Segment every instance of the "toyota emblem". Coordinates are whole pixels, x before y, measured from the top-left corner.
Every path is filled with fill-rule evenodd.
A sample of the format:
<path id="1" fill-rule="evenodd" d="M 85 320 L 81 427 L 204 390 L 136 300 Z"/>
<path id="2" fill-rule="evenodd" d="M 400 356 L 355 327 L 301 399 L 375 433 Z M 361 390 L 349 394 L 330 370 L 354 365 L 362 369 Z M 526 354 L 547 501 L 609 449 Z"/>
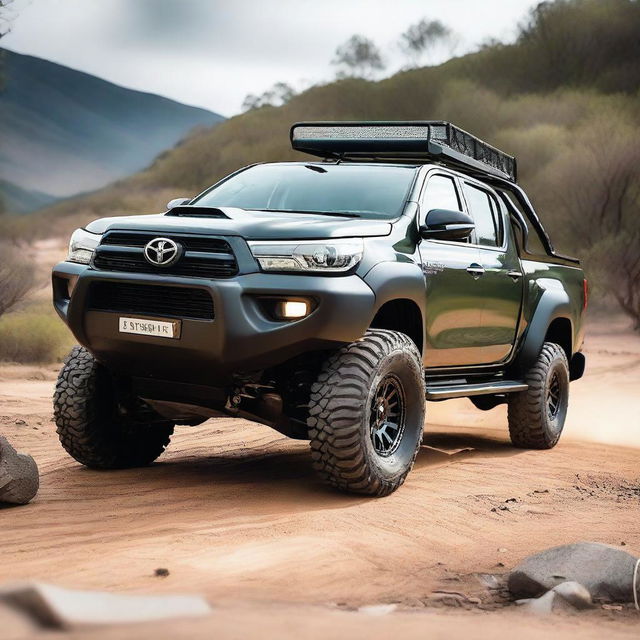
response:
<path id="1" fill-rule="evenodd" d="M 160 237 L 152 240 L 145 245 L 144 254 L 148 262 L 156 266 L 165 267 L 172 265 L 180 258 L 182 251 L 182 247 L 172 240 L 167 238 Z"/>

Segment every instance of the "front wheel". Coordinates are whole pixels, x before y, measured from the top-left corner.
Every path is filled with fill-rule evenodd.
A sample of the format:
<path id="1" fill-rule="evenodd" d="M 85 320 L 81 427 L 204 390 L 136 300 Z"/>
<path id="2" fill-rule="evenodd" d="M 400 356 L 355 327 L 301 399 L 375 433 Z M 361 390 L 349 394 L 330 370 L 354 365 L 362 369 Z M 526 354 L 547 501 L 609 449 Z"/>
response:
<path id="1" fill-rule="evenodd" d="M 99 364 L 87 350 L 81 347 L 75 347 L 65 361 L 58 379 L 54 396 L 54 416 L 60 441 L 65 450 L 80 463 L 93 469 L 117 469 L 144 466 L 154 461 L 165 449 L 173 432 L 173 423 L 164 421 L 158 416 L 131 416 L 119 405 L 113 378 L 106 369 Z"/>
<path id="2" fill-rule="evenodd" d="M 388 495 L 402 485 L 413 465 L 422 439 L 425 411 L 425 395 L 424 376 L 420 353 L 411 338 L 399 332 L 372 328 L 363 338 L 334 352 L 325 362 L 311 391 L 308 423 L 314 469 L 325 482 L 343 491 L 378 496 Z"/>
<path id="3" fill-rule="evenodd" d="M 537 360 L 525 375 L 525 381 L 529 386 L 528 390 L 508 395 L 508 419 L 510 436 L 513 444 L 518 447 L 532 449 L 551 449 L 557 444 L 563 429 L 568 408 L 569 386 L 569 368 L 566 354 L 558 344 L 545 342 Z"/>

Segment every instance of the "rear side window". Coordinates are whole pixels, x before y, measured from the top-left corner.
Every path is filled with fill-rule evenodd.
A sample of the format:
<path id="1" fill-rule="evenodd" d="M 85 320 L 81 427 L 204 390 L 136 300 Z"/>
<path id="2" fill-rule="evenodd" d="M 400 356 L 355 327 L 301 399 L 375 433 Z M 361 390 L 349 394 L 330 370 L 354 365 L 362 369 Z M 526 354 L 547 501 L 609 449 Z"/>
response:
<path id="1" fill-rule="evenodd" d="M 486 191 L 465 182 L 463 186 L 465 197 L 476 226 L 475 231 L 477 244 L 484 246 L 491 246 L 493 247 L 502 245 L 501 239 L 502 231 L 500 221 L 500 215 L 494 198 Z"/>
<path id="2" fill-rule="evenodd" d="M 516 199 L 511 197 L 510 195 L 503 191 L 499 193 L 509 204 L 514 209 L 520 213 L 520 218 L 521 224 L 523 221 L 527 228 L 527 240 L 526 249 L 528 253 L 542 256 L 547 255 L 546 249 L 537 231 L 532 226 Z"/>
<path id="3" fill-rule="evenodd" d="M 433 209 L 443 209 L 457 211 L 462 210 L 460 201 L 454 180 L 450 177 L 442 175 L 433 175 L 428 179 L 423 198 L 423 213 L 424 215 Z"/>

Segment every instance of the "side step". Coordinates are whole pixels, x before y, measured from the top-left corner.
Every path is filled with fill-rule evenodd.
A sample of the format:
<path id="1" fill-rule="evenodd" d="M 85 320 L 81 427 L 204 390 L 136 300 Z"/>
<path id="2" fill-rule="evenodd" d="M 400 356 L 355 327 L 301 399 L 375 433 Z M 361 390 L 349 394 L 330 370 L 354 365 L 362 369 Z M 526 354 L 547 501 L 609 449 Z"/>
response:
<path id="1" fill-rule="evenodd" d="M 496 394 L 510 393 L 528 390 L 528 385 L 521 381 L 508 381 L 505 380 L 497 382 L 444 385 L 431 385 L 427 384 L 426 391 L 426 400 L 438 400 L 462 397 Z"/>

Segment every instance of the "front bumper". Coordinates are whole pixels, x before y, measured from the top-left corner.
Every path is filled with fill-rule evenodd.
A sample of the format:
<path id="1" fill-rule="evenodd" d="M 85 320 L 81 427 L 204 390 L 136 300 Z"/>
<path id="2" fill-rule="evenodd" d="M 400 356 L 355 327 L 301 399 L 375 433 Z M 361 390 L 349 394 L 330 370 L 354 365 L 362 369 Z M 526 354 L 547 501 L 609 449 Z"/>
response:
<path id="1" fill-rule="evenodd" d="M 363 336 L 374 314 L 375 294 L 358 275 L 334 277 L 259 273 L 240 275 L 233 278 L 214 280 L 98 271 L 83 265 L 61 262 L 53 269 L 53 288 L 54 306 L 80 343 L 114 373 L 134 377 L 222 387 L 232 381 L 233 374 L 246 373 L 272 367 L 293 357 L 310 351 L 335 348 Z M 181 338 L 173 339 L 119 333 L 118 321 L 121 315 L 146 317 L 142 314 L 91 310 L 88 305 L 89 291 L 93 282 L 107 282 L 158 285 L 204 289 L 212 296 L 215 313 L 214 320 L 182 319 Z M 297 321 L 276 321 L 268 317 L 258 300 L 269 296 L 312 298 L 317 305 L 311 314 Z"/>

